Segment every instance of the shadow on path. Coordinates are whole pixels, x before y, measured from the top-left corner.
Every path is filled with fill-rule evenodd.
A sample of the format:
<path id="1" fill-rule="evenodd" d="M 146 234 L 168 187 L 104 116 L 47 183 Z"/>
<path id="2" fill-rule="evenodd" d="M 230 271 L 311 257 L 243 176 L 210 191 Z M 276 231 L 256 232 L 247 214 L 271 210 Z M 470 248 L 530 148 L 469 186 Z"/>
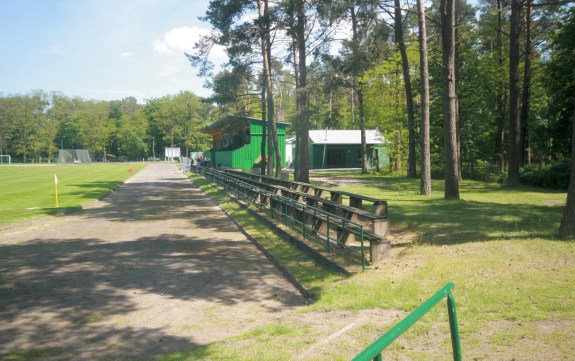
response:
<path id="1" fill-rule="evenodd" d="M 277 318 L 304 304 L 304 300 L 294 287 L 284 279 L 268 260 L 239 232 L 233 223 L 184 177 L 163 177 L 156 182 L 148 180 L 139 182 L 137 177 L 102 202 L 79 213 L 59 218 L 55 224 L 15 234 L 0 236 L 0 359 L 9 354 L 44 360 L 151 359 L 171 352 L 188 349 L 224 338 Z M 165 166 L 154 165 L 153 169 L 143 171 L 139 179 L 167 173 Z"/>

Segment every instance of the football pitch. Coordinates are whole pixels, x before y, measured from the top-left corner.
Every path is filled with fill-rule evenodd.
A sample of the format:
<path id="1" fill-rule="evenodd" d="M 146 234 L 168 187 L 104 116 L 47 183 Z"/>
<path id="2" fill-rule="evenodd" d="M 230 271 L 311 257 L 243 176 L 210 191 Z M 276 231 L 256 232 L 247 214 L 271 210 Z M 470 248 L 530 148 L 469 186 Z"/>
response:
<path id="1" fill-rule="evenodd" d="M 104 164 L 58 166 L 54 165 L 30 166 L 20 166 L 16 165 L 0 167 L 0 228 L 18 223 L 34 220 L 78 209 L 83 205 L 100 199 L 120 185 L 135 173 L 146 167 L 145 163 L 108 163 Z M 58 208 L 56 205 L 56 185 L 58 195 Z"/>

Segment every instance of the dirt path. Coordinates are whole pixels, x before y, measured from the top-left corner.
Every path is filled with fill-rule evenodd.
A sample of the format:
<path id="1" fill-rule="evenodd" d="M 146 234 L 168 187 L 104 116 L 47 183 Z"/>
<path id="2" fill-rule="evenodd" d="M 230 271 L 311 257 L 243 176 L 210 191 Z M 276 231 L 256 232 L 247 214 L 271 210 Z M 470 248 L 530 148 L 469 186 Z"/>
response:
<path id="1" fill-rule="evenodd" d="M 167 164 L 153 164 L 132 178 L 123 186 L 104 200 L 76 214 L 60 217 L 23 229 L 14 228 L 0 233 L 0 359 L 13 351 L 32 359 L 59 360 L 150 359 L 169 353 L 220 340 L 283 317 L 289 317 L 306 302 L 297 291 L 235 226 L 229 218 L 183 175 Z"/>

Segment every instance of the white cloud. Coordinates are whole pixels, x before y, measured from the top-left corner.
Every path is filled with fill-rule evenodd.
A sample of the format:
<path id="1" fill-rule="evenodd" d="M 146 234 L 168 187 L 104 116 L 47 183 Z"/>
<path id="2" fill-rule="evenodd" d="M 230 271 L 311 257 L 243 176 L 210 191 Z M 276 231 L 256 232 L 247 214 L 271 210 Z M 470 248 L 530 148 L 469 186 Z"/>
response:
<path id="1" fill-rule="evenodd" d="M 130 57 L 134 56 L 134 53 L 132 52 L 122 52 L 120 56 L 124 58 Z"/>
<path id="2" fill-rule="evenodd" d="M 153 49 L 158 53 L 164 55 L 182 55 L 185 53 L 193 53 L 195 44 L 200 40 L 201 36 L 209 35 L 210 29 L 195 26 L 189 27 L 185 26 L 183 27 L 176 27 L 166 32 L 161 40 L 157 39 L 153 42 Z M 210 59 L 219 66 L 228 60 L 224 48 L 215 45 L 210 54 Z"/>
<path id="3" fill-rule="evenodd" d="M 153 49 L 160 54 L 171 55 L 180 55 L 185 52 L 189 53 L 193 51 L 194 45 L 200 38 L 202 35 L 206 35 L 210 32 L 208 29 L 197 27 L 178 27 L 172 29 L 165 33 L 162 40 L 156 39 L 153 44 Z"/>

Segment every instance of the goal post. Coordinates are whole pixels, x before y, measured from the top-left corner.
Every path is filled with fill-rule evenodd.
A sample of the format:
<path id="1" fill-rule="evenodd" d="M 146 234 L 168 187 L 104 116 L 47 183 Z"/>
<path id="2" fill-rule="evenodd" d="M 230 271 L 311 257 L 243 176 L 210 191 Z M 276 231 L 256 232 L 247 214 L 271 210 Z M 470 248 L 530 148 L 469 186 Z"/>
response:
<path id="1" fill-rule="evenodd" d="M 91 164 L 92 160 L 89 151 L 86 149 L 60 149 L 58 155 L 58 164 Z"/>
<path id="2" fill-rule="evenodd" d="M 0 155 L 0 164 L 6 164 L 11 165 L 11 156 L 9 155 Z"/>

